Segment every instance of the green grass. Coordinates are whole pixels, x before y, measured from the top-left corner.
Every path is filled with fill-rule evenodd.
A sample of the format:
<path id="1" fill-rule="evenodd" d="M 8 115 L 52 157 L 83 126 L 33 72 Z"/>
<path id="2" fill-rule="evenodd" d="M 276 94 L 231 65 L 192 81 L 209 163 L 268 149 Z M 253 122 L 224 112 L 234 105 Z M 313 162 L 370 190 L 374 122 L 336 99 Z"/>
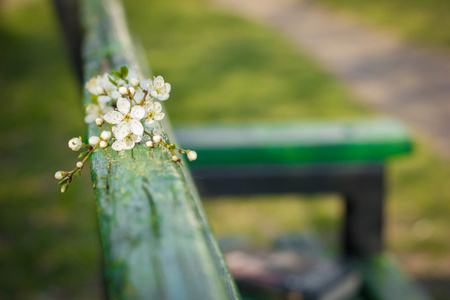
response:
<path id="1" fill-rule="evenodd" d="M 93 194 L 89 188 L 89 176 L 75 184 L 71 192 L 61 198 L 53 176 L 56 170 L 70 167 L 76 159 L 67 147 L 67 139 L 84 131 L 78 86 L 68 64 L 51 9 L 45 1 L 25 7 L 4 11 L 0 19 L 0 73 L 0 85 L 3 92 L 0 125 L 2 132 L 0 136 L 0 268 L 0 299 L 99 299 L 100 255 Z"/>
<path id="2" fill-rule="evenodd" d="M 0 298 L 17 299 L 95 299 L 100 297 L 100 254 L 93 196 L 87 173 L 61 197 L 53 175 L 56 170 L 68 168 L 77 160 L 67 145 L 68 140 L 84 131 L 78 86 L 68 63 L 51 8 L 47 2 L 37 1 L 5 10 L 0 18 L 0 71 L 0 86 L 3 93 L 0 144 L 0 268 Z M 173 122 L 284 120 L 302 118 L 334 118 L 365 117 L 373 114 L 354 100 L 338 81 L 318 68 L 309 58 L 269 29 L 211 8 L 201 0 L 144 2 L 128 0 L 126 5 L 132 30 L 142 43 L 155 74 L 160 74 L 174 86 L 166 106 Z M 450 164 L 438 158 L 425 142 L 421 142 L 413 155 L 392 163 L 389 182 L 388 246 L 398 253 L 426 255 L 427 269 L 442 273 L 440 262 L 450 248 L 445 230 L 450 224 L 446 217 L 450 211 L 449 191 L 445 180 L 450 174 Z M 245 232 L 258 242 L 265 243 L 280 233 L 302 230 L 316 231 L 335 241 L 341 207 L 335 196 L 305 197 L 290 195 L 281 197 L 219 199 L 204 203 L 212 225 L 220 236 Z"/>
<path id="3" fill-rule="evenodd" d="M 450 10 L 450 2 L 446 0 L 379 0 L 375 1 L 343 0 L 338 1 L 332 0 L 316 0 L 339 10 L 343 12 L 351 15 L 366 23 L 387 29 L 404 36 L 412 41 L 428 44 L 444 48 L 450 51 L 450 20 L 447 15 Z"/>
<path id="4" fill-rule="evenodd" d="M 299 53 L 295 47 L 280 37 L 276 33 L 238 17 L 213 10 L 204 5 L 202 0 L 174 1 L 153 1 L 146 9 L 142 9 L 142 3 L 137 1 L 127 1 L 130 27 L 143 45 L 155 75 L 163 75 L 174 87 L 171 93 L 171 99 L 166 106 L 173 121 L 246 121 L 325 117 L 341 118 L 368 115 L 368 110 L 353 100 L 337 81 L 328 74 L 320 70 L 308 56 Z M 148 25 L 144 26 L 142 20 L 147 20 Z"/>

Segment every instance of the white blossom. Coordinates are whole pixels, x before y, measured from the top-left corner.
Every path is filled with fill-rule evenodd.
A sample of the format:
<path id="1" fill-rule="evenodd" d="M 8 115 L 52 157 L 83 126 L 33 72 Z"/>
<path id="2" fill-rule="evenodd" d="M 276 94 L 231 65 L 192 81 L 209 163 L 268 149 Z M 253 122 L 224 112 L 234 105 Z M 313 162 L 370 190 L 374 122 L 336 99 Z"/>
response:
<path id="1" fill-rule="evenodd" d="M 104 95 L 99 95 L 97 98 L 98 103 L 102 103 L 101 104 L 109 102 L 112 98 L 110 96 Z"/>
<path id="2" fill-rule="evenodd" d="M 141 141 L 142 137 L 141 135 L 131 134 L 130 134 L 121 139 L 119 139 L 114 142 L 111 146 L 113 150 L 117 151 L 126 150 L 130 150 L 134 148 L 135 144 Z"/>
<path id="3" fill-rule="evenodd" d="M 88 141 L 91 146 L 95 146 L 96 145 L 100 142 L 100 138 L 97 136 L 91 136 Z"/>
<path id="4" fill-rule="evenodd" d="M 117 102 L 117 107 L 118 111 L 112 111 L 108 113 L 104 116 L 105 121 L 109 123 L 114 125 L 112 131 L 117 140 L 122 140 L 131 133 L 138 135 L 142 135 L 144 130 L 143 126 L 140 121 L 145 115 L 145 109 L 140 106 L 135 106 L 130 110 L 131 106 L 130 102 L 124 98 L 119 98 Z"/>
<path id="5" fill-rule="evenodd" d="M 111 95 L 115 90 L 116 92 L 117 88 L 114 84 L 110 82 L 108 77 L 108 73 L 104 73 L 103 75 L 95 76 L 91 78 L 88 82 L 86 82 L 85 88 L 89 90 L 90 93 L 98 96 L 106 94 L 107 95 Z M 104 101 L 107 98 L 103 98 Z M 101 102 L 100 99 L 99 102 Z"/>
<path id="6" fill-rule="evenodd" d="M 60 180 L 64 178 L 64 175 L 62 171 L 59 171 L 55 173 L 55 179 Z"/>
<path id="7" fill-rule="evenodd" d="M 187 153 L 187 158 L 190 160 L 188 161 L 193 161 L 197 159 L 197 153 L 195 151 L 189 150 Z"/>
<path id="8" fill-rule="evenodd" d="M 152 148 L 153 146 L 153 142 L 151 140 L 147 140 L 149 141 L 145 141 L 147 142 L 145 143 L 147 147 Z"/>
<path id="9" fill-rule="evenodd" d="M 80 161 L 76 163 L 76 167 L 78 168 L 82 168 L 83 166 L 83 162 Z"/>
<path id="10" fill-rule="evenodd" d="M 136 88 L 137 87 L 140 85 L 140 82 L 138 78 L 131 78 L 130 80 L 130 84 L 134 87 Z"/>
<path id="11" fill-rule="evenodd" d="M 101 143 L 99 144 L 100 148 L 106 148 L 108 146 L 108 142 L 107 142 L 103 140 L 99 142 Z"/>
<path id="12" fill-rule="evenodd" d="M 174 155 L 171 157 L 171 160 L 174 162 L 176 162 L 180 160 L 178 156 Z"/>
<path id="13" fill-rule="evenodd" d="M 149 86 L 149 90 L 152 97 L 156 98 L 161 101 L 165 101 L 169 98 L 169 94 L 171 90 L 171 86 L 169 83 L 165 83 L 163 77 L 159 76 L 154 79 L 153 84 L 150 80 Z"/>
<path id="14" fill-rule="evenodd" d="M 123 86 L 122 85 L 119 89 L 119 93 L 122 95 L 128 95 L 129 93 L 129 91 L 127 87 Z"/>
<path id="15" fill-rule="evenodd" d="M 155 135 L 154 137 L 153 135 L 153 139 L 152 137 L 154 143 L 157 144 L 161 142 L 162 141 L 162 137 L 159 135 Z"/>
<path id="16" fill-rule="evenodd" d="M 94 122 L 97 118 L 102 118 L 104 114 L 114 110 L 112 106 L 106 105 L 105 103 L 101 103 L 97 104 L 89 103 L 91 104 L 87 104 L 85 111 L 86 110 L 85 122 L 89 124 L 90 123 Z"/>
<path id="17" fill-rule="evenodd" d="M 100 138 L 105 141 L 108 141 L 111 137 L 112 135 L 110 131 L 104 131 L 100 134 Z"/>
<path id="18" fill-rule="evenodd" d="M 145 113 L 146 111 L 145 118 L 145 122 L 146 126 L 150 126 L 156 121 L 162 120 L 164 118 L 165 114 L 161 112 L 162 108 L 160 103 L 151 101 L 151 102 L 146 103 L 145 108 Z"/>
<path id="19" fill-rule="evenodd" d="M 127 90 L 129 90 L 129 95 L 130 93 L 131 97 L 134 97 L 135 93 L 136 95 L 136 90 L 132 87 L 131 87 Z"/>
<path id="20" fill-rule="evenodd" d="M 72 138 L 68 143 L 69 148 L 70 148 L 74 151 L 79 151 L 82 146 L 83 143 L 82 142 L 79 138 Z"/>
<path id="21" fill-rule="evenodd" d="M 96 125 L 100 127 L 101 126 L 102 126 L 104 122 L 103 118 L 98 117 L 98 118 L 95 119 L 95 121 Z"/>
<path id="22" fill-rule="evenodd" d="M 121 95 L 118 90 L 113 91 L 111 93 L 111 97 L 114 99 L 119 99 L 117 98 L 121 97 Z"/>

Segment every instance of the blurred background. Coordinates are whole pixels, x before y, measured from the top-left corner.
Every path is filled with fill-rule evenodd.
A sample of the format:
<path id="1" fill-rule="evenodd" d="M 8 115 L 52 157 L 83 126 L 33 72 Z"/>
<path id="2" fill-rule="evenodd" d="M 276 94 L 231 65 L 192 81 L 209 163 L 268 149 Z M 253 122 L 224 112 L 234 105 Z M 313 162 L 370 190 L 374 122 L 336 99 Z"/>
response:
<path id="1" fill-rule="evenodd" d="M 54 173 L 73 164 L 74 156 L 66 144 L 69 139 L 84 132 L 80 88 L 73 71 L 51 2 L 42 0 L 3 0 L 0 4 L 0 87 L 2 93 L 0 151 L 0 299 L 98 299 L 102 297 L 101 280 L 101 257 L 93 195 L 89 177 L 86 173 L 62 196 L 53 177 Z M 161 75 L 172 84 L 171 100 L 166 107 L 173 123 L 220 121 L 227 123 L 295 119 L 339 119 L 381 116 L 397 117 L 394 110 L 383 110 L 367 103 L 345 78 L 340 77 L 320 59 L 269 22 L 246 15 L 245 10 L 236 15 L 226 1 L 188 0 L 145 1 L 129 0 L 125 2 L 130 30 L 142 44 L 154 75 Z M 387 251 L 399 260 L 406 271 L 416 280 L 420 281 L 439 299 L 448 299 L 450 282 L 450 242 L 448 230 L 450 223 L 450 163 L 448 155 L 437 145 L 449 138 L 442 133 L 434 135 L 412 124 L 410 128 L 415 142 L 414 152 L 410 155 L 393 159 L 388 166 L 385 239 Z M 332 245 L 337 242 L 343 206 L 336 195 L 310 196 L 289 195 L 285 196 L 219 198 L 203 203 L 216 236 L 247 235 L 254 243 L 265 245 L 281 233 L 308 232 L 322 236 Z M 411 47 L 424 47 L 437 56 L 450 60 L 450 21 L 447 16 L 450 5 L 446 0 L 414 0 L 343 1 L 317 0 L 308 2 L 329 13 L 363 24 L 375 32 L 381 32 L 405 41 Z"/>

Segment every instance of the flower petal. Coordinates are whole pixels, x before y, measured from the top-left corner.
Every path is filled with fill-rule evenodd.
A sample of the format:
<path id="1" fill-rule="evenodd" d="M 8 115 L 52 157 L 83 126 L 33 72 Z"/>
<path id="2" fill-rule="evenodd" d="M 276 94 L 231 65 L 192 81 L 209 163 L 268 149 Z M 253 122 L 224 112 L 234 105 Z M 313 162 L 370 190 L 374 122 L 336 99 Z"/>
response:
<path id="1" fill-rule="evenodd" d="M 169 98 L 169 94 L 161 94 L 157 97 L 160 101 L 164 101 L 167 100 Z"/>
<path id="2" fill-rule="evenodd" d="M 86 114 L 98 114 L 99 110 L 99 106 L 94 104 L 87 104 L 85 110 Z"/>
<path id="3" fill-rule="evenodd" d="M 165 114 L 163 113 L 157 113 L 156 115 L 155 113 L 154 119 L 157 121 L 162 120 L 164 118 Z"/>
<path id="4" fill-rule="evenodd" d="M 128 124 L 129 124 L 131 131 L 132 132 L 137 135 L 142 135 L 144 130 L 143 125 L 140 123 L 141 122 L 135 119 L 131 119 L 133 120 L 130 120 Z"/>
<path id="5" fill-rule="evenodd" d="M 114 108 L 111 106 L 105 106 L 102 108 L 101 109 L 103 112 L 105 114 L 109 112 L 114 111 Z"/>
<path id="6" fill-rule="evenodd" d="M 126 150 L 132 150 L 130 149 L 134 148 L 135 144 L 135 142 L 129 139 L 125 140 L 124 139 L 124 144 L 123 149 Z"/>
<path id="7" fill-rule="evenodd" d="M 158 92 L 156 90 L 152 90 L 154 91 L 150 91 L 152 92 L 150 93 L 152 97 L 156 98 L 158 96 Z"/>
<path id="8" fill-rule="evenodd" d="M 134 96 L 135 101 L 138 103 L 139 103 L 143 100 L 144 96 L 144 94 L 141 89 L 137 89 L 139 90 L 136 90 L 136 94 Z"/>
<path id="9" fill-rule="evenodd" d="M 97 99 L 99 103 L 106 103 L 110 101 L 111 99 L 111 97 L 109 96 L 102 95 L 97 97 L 99 98 Z"/>
<path id="10" fill-rule="evenodd" d="M 154 80 L 154 87 L 158 89 L 158 88 L 162 88 L 164 85 L 164 80 L 162 76 L 157 76 Z"/>
<path id="11" fill-rule="evenodd" d="M 128 114 L 128 113 L 130 110 L 130 103 L 127 99 L 120 97 L 117 102 L 117 106 L 118 110 L 124 114 Z"/>
<path id="12" fill-rule="evenodd" d="M 135 143 L 139 143 L 142 139 L 142 135 L 138 135 L 132 134 L 131 136 L 131 140 L 135 142 Z"/>
<path id="13" fill-rule="evenodd" d="M 117 99 L 122 96 L 121 95 L 117 90 L 116 90 L 115 90 L 111 92 L 111 96 L 113 99 Z"/>
<path id="14" fill-rule="evenodd" d="M 153 105 L 153 110 L 156 114 L 157 113 L 161 112 L 162 107 L 160 103 L 158 102 L 154 102 Z"/>
<path id="15" fill-rule="evenodd" d="M 121 122 L 124 118 L 123 114 L 119 112 L 115 111 L 111 111 L 107 113 L 103 116 L 103 119 L 107 122 L 111 124 L 117 124 Z"/>
<path id="16" fill-rule="evenodd" d="M 118 151 L 124 150 L 123 149 L 125 144 L 124 140 L 117 140 L 111 145 L 113 146 L 111 146 L 113 150 Z"/>
<path id="17" fill-rule="evenodd" d="M 130 134 L 131 131 L 129 123 L 130 122 L 124 121 L 116 125 L 112 128 L 112 130 L 116 138 L 120 140 L 123 139 Z"/>
<path id="18" fill-rule="evenodd" d="M 151 127 L 155 125 L 154 122 L 154 120 L 152 119 L 146 119 L 145 124 L 147 127 Z"/>
<path id="19" fill-rule="evenodd" d="M 97 117 L 97 115 L 95 114 L 90 114 L 86 115 L 84 121 L 86 121 L 84 122 L 88 124 L 94 122 Z"/>
<path id="20" fill-rule="evenodd" d="M 142 119 L 145 115 L 145 109 L 141 106 L 134 106 L 131 110 L 130 116 L 135 119 L 139 119 L 138 120 Z"/>
<path id="21" fill-rule="evenodd" d="M 171 85 L 169 83 L 165 83 L 164 86 L 164 92 L 166 93 L 170 93 L 171 89 Z"/>

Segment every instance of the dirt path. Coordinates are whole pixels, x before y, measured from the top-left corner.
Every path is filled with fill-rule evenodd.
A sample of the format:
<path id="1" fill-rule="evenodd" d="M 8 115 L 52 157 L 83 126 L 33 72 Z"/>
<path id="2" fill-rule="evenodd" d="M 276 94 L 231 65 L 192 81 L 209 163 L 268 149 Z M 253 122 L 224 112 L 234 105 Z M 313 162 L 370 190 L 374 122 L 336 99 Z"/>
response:
<path id="1" fill-rule="evenodd" d="M 212 0 L 217 4 L 250 17 L 263 21 L 284 33 L 296 44 L 318 60 L 325 69 L 341 78 L 358 98 L 376 109 L 399 118 L 414 128 L 428 135 L 437 147 L 446 157 L 450 157 L 450 139 L 448 135 L 450 128 L 450 55 L 406 43 L 397 38 L 374 30 L 335 14 L 316 4 L 303 0 Z"/>

